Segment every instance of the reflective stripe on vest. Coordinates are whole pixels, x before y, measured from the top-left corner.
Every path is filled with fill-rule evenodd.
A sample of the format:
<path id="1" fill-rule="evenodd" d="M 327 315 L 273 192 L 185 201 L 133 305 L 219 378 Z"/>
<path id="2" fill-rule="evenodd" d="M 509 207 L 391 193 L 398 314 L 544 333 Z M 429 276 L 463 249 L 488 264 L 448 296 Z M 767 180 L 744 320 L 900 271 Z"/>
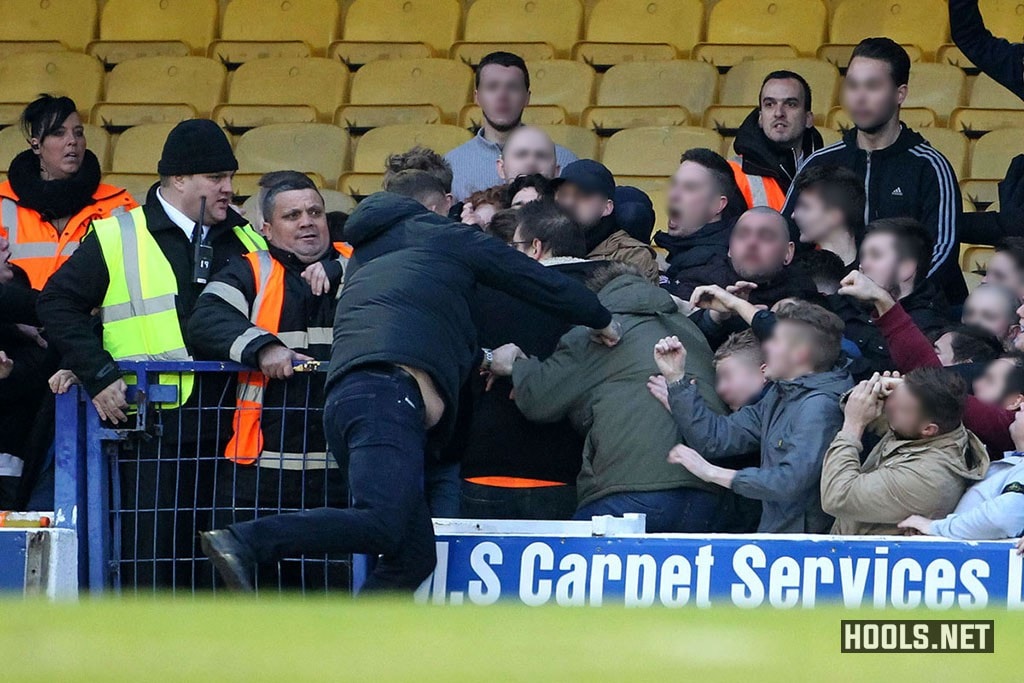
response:
<path id="1" fill-rule="evenodd" d="M 236 409 L 232 419 L 233 434 L 226 446 L 224 456 L 237 464 L 250 465 L 257 461 L 263 450 L 264 441 L 261 421 L 264 395 L 267 379 L 262 372 L 242 372 L 238 374 L 236 394 Z M 246 255 L 253 273 L 256 294 L 249 317 L 250 321 L 260 329 L 253 336 L 254 327 L 242 335 L 255 338 L 264 331 L 279 334 L 281 312 L 284 306 L 285 268 L 265 251 L 257 251 Z M 237 349 L 240 356 L 243 349 Z"/>
<path id="2" fill-rule="evenodd" d="M 768 206 L 768 198 L 763 176 L 753 176 L 747 175 L 748 180 L 751 193 L 751 206 L 756 207 Z"/>
<path id="3" fill-rule="evenodd" d="M 774 178 L 745 174 L 742 169 L 742 157 L 735 157 L 728 162 L 733 169 L 736 182 L 739 189 L 746 200 L 749 207 L 766 206 L 781 211 L 785 203 L 785 195 L 778 183 Z"/>
<path id="4" fill-rule="evenodd" d="M 336 251 L 343 257 L 347 259 L 351 258 L 354 251 L 353 247 L 346 242 L 341 241 L 337 242 L 334 242 L 333 245 Z"/>
<path id="5" fill-rule="evenodd" d="M 156 360 L 187 361 L 192 360 L 185 347 L 176 309 L 177 285 L 173 269 L 148 229 L 144 212 L 141 207 L 129 212 L 95 222 L 93 226 L 109 276 L 109 284 L 100 308 L 104 347 L 115 360 Z M 179 394 L 175 402 L 164 407 L 176 407 L 188 399 L 193 389 L 193 376 L 189 373 L 159 375 L 159 383 L 179 386 Z"/>
<path id="6" fill-rule="evenodd" d="M 255 231 L 249 224 L 239 226 L 235 226 L 231 229 L 236 236 L 249 253 L 267 250 L 268 246 L 264 237 Z"/>

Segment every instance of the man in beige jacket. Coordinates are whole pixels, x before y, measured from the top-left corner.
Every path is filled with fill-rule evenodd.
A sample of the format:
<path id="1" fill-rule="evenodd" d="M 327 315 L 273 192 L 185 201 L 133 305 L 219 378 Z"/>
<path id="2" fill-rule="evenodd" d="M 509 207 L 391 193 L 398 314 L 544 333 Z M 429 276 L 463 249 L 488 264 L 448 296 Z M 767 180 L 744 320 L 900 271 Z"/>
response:
<path id="1" fill-rule="evenodd" d="M 844 411 L 844 423 L 825 455 L 821 481 L 822 508 L 836 518 L 832 534 L 861 535 L 903 534 L 896 524 L 910 515 L 917 514 L 930 518 L 941 518 L 953 510 L 968 486 L 984 477 L 990 463 L 985 447 L 977 437 L 961 425 L 967 387 L 958 376 L 943 369 L 924 368 L 908 373 L 904 378 L 874 377 L 861 383 L 848 395 Z M 862 435 L 874 423 L 882 423 L 882 437 L 861 465 Z"/>

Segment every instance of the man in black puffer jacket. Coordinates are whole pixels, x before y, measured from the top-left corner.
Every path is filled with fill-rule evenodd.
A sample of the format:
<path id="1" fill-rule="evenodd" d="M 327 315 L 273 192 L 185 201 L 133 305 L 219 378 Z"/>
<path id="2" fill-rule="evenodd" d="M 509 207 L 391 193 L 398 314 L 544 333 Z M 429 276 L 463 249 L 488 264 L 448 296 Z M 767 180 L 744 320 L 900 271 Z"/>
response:
<path id="1" fill-rule="evenodd" d="M 843 166 L 855 172 L 864 181 L 866 197 L 865 223 L 881 218 L 902 217 L 914 218 L 926 228 L 934 245 L 928 277 L 944 294 L 951 304 L 961 303 L 968 292 L 958 265 L 959 227 L 962 211 L 962 200 L 956 176 L 948 160 L 919 134 L 906 127 L 900 120 L 900 107 L 906 96 L 911 61 L 904 48 L 887 38 L 867 38 L 854 51 L 845 79 L 843 93 L 844 107 L 856 125 L 839 142 L 823 148 L 809 157 L 801 170 L 822 165 Z M 782 214 L 792 216 L 798 194 L 791 189 Z"/>
<path id="2" fill-rule="evenodd" d="M 477 358 L 477 332 L 471 318 L 471 302 L 479 283 L 513 294 L 568 322 L 595 328 L 598 339 L 612 346 L 620 335 L 611 315 L 583 285 L 538 264 L 494 238 L 431 213 L 415 200 L 381 192 L 363 201 L 344 226 L 346 239 L 355 248 L 338 305 L 324 419 L 330 452 L 340 461 L 347 456 L 353 508 L 326 508 L 264 518 L 203 534 L 203 547 L 231 588 L 251 590 L 254 564 L 293 554 L 364 553 L 382 557 L 363 588 L 377 590 L 412 591 L 431 574 L 436 562 L 433 528 L 422 486 L 428 438 L 442 443 L 450 437 L 460 390 Z"/>

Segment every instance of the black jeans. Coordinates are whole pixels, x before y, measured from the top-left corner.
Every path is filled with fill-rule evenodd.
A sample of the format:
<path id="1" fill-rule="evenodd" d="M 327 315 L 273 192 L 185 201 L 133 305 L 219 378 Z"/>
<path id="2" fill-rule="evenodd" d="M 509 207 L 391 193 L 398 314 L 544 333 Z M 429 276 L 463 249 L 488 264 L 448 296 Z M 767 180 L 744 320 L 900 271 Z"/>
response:
<path id="1" fill-rule="evenodd" d="M 362 553 L 381 556 L 363 590 L 414 590 L 431 574 L 437 561 L 433 527 L 423 488 L 426 435 L 423 401 L 415 380 L 399 368 L 375 367 L 358 368 L 343 376 L 331 389 L 325 404 L 324 426 L 330 450 L 342 464 L 346 454 L 353 507 L 343 509 L 328 507 L 261 518 L 228 527 L 250 549 L 259 563 L 299 554 Z"/>
<path id="2" fill-rule="evenodd" d="M 461 517 L 469 519 L 515 519 L 538 520 L 567 520 L 572 518 L 577 504 L 576 487 L 572 485 L 522 488 L 510 488 L 482 485 L 463 480 L 461 495 Z"/>

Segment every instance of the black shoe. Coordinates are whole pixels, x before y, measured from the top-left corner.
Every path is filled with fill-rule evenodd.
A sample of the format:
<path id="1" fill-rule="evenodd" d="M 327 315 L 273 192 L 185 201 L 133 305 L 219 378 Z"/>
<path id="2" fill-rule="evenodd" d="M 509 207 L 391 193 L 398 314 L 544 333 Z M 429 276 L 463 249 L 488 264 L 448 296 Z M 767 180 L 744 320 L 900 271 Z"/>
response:
<path id="1" fill-rule="evenodd" d="M 254 592 L 253 579 L 255 563 L 245 546 L 228 529 L 200 532 L 202 550 L 211 561 L 230 590 L 241 592 Z"/>

